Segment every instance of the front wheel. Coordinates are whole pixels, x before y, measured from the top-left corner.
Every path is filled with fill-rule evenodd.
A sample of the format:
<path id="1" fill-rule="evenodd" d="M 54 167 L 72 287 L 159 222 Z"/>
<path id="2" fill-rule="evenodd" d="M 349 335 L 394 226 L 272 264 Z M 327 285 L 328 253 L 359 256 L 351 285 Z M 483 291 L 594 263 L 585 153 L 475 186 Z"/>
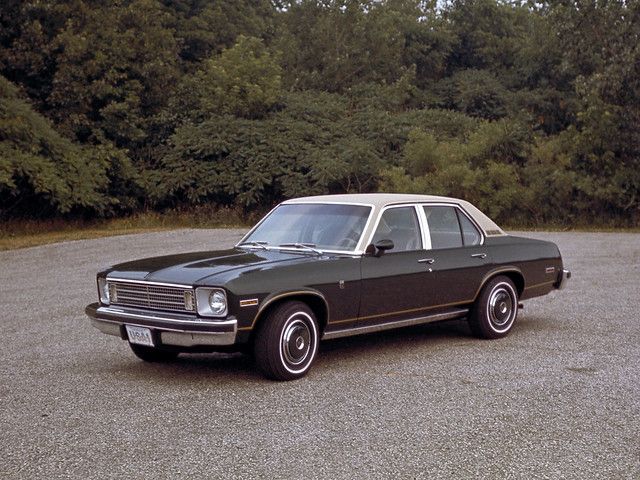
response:
<path id="1" fill-rule="evenodd" d="M 469 325 L 474 335 L 481 338 L 492 339 L 504 337 L 509 333 L 516 319 L 518 311 L 518 293 L 513 283 L 507 276 L 499 276 L 490 280 L 483 288 L 475 303 L 468 319 Z"/>
<path id="2" fill-rule="evenodd" d="M 257 365 L 267 377 L 277 380 L 292 380 L 304 376 L 310 368 L 317 354 L 319 338 L 319 332 L 315 316 L 309 307 L 301 302 L 293 301 L 281 304 L 269 313 L 258 329 L 254 344 L 254 352 Z"/>
<path id="3" fill-rule="evenodd" d="M 129 343 L 130 348 L 137 357 L 146 362 L 169 362 L 175 360 L 178 355 L 178 352 L 158 349 L 159 348 Z"/>

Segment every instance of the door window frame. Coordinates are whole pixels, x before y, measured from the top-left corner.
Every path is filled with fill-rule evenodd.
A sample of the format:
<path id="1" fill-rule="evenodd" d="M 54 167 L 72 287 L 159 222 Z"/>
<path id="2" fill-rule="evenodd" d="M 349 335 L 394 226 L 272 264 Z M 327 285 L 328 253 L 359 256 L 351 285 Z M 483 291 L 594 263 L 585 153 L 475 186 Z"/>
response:
<path id="1" fill-rule="evenodd" d="M 364 249 L 371 244 L 383 215 L 386 210 L 394 208 L 413 207 L 418 219 L 422 243 L 422 248 L 414 251 L 425 251 L 432 250 L 431 237 L 426 214 L 423 207 L 439 206 L 456 208 L 460 214 L 464 215 L 471 223 L 477 231 L 480 236 L 480 243 L 472 246 L 480 246 L 484 245 L 486 237 L 484 232 L 470 214 L 465 211 L 463 207 L 456 203 L 438 202 L 412 202 L 410 203 L 404 203 L 387 205 L 381 208 L 377 213 L 375 223 L 367 241 L 363 246 Z M 386 254 L 401 253 L 405 253 L 410 251 L 394 252 L 391 250 Z M 461 236 L 462 234 L 462 228 L 458 219 Z M 465 248 L 464 241 L 462 247 L 449 247 L 452 248 Z M 438 251 L 444 249 L 434 249 Z"/>
<path id="2" fill-rule="evenodd" d="M 423 246 L 429 245 L 428 250 L 443 250 L 447 248 L 432 249 L 431 238 L 427 217 L 423 207 L 452 207 L 457 209 L 457 213 L 465 216 L 471 223 L 477 231 L 480 236 L 480 242 L 476 245 L 464 245 L 464 238 L 461 225 L 458 217 L 456 217 L 462 241 L 462 246 L 458 247 L 446 247 L 449 248 L 461 248 L 484 245 L 485 240 L 485 236 L 483 231 L 469 214 L 459 205 L 454 203 L 438 202 L 427 202 L 425 203 L 418 204 L 419 215 L 423 232 Z"/>
<path id="3" fill-rule="evenodd" d="M 421 208 L 421 204 L 415 203 L 408 203 L 406 204 L 398 204 L 388 205 L 380 209 L 375 223 L 365 247 L 371 244 L 384 214 L 388 209 L 403 208 L 413 208 L 418 222 L 419 234 L 421 242 L 420 248 L 413 250 L 393 251 L 393 249 L 386 252 L 386 254 L 406 253 L 427 250 L 425 240 L 424 229 L 425 231 L 424 220 L 424 212 L 420 213 Z M 429 246 L 430 248 L 430 237 L 427 238 Z"/>

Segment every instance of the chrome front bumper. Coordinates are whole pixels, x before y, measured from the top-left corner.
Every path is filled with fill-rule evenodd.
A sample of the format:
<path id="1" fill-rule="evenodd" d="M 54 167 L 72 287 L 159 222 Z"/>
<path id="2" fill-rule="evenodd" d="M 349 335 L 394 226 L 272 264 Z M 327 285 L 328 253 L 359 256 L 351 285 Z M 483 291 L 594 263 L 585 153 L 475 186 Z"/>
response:
<path id="1" fill-rule="evenodd" d="M 111 306 L 102 306 L 96 302 L 85 307 L 85 312 L 91 320 L 92 325 L 105 334 L 113 335 L 128 340 L 124 325 L 140 326 L 150 328 L 159 346 L 166 345 L 182 347 L 213 346 L 233 345 L 236 341 L 237 327 L 237 321 L 234 317 L 220 321 L 208 321 L 200 320 L 193 315 L 161 312 L 152 312 L 144 310 Z"/>
<path id="2" fill-rule="evenodd" d="M 563 269 L 559 277 L 559 279 L 555 286 L 556 286 L 556 288 L 560 290 L 565 288 L 569 279 L 571 278 L 571 273 L 568 269 Z"/>

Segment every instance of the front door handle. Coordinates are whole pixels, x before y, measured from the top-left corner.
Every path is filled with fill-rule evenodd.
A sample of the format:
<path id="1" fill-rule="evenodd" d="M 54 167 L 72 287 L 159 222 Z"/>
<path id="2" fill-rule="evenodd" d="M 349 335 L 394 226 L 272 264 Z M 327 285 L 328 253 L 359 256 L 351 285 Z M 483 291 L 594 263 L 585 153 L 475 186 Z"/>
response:
<path id="1" fill-rule="evenodd" d="M 422 263 L 433 264 L 435 261 L 435 259 L 431 258 L 426 258 L 418 260 L 418 263 Z"/>
<path id="2" fill-rule="evenodd" d="M 479 253 L 475 254 L 472 254 L 471 257 L 484 259 L 485 257 L 486 259 L 487 255 L 486 253 Z"/>

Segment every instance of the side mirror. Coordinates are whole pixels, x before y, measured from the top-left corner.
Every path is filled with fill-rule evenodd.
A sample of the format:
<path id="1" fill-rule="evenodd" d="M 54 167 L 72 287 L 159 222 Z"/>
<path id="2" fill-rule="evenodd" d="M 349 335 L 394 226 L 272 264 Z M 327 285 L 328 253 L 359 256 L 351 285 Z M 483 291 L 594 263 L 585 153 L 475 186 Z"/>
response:
<path id="1" fill-rule="evenodd" d="M 386 250 L 390 250 L 394 248 L 394 244 L 392 240 L 388 239 L 383 239 L 371 245 L 367 248 L 367 252 L 371 253 L 376 257 L 380 257 Z"/>

